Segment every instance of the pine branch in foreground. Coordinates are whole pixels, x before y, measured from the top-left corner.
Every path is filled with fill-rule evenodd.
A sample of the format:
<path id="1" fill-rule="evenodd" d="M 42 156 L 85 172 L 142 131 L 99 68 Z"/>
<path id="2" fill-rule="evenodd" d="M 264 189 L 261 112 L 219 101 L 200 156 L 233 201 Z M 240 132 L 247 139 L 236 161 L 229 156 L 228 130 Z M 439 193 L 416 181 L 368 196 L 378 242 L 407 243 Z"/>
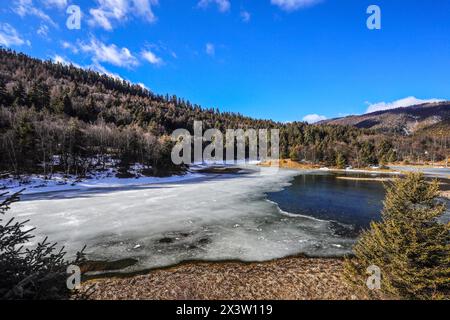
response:
<path id="1" fill-rule="evenodd" d="M 372 222 L 370 229 L 363 232 L 354 248 L 355 258 L 347 258 L 345 264 L 345 279 L 359 288 L 367 291 L 366 282 L 367 278 L 366 269 L 373 264 L 381 269 L 381 292 L 384 297 L 406 299 L 450 299 L 450 223 L 442 223 L 439 219 L 446 211 L 445 205 L 437 200 L 439 196 L 439 188 L 437 180 L 429 184 L 421 173 L 412 173 L 403 178 L 398 178 L 390 185 L 386 186 L 387 192 L 382 213 L 382 222 Z M 369 295 L 377 294 L 372 290 Z"/>
<path id="2" fill-rule="evenodd" d="M 5 215 L 8 211 L 13 203 L 19 201 L 20 192 L 13 195 L 0 194 L 0 198 L 7 197 L 0 204 L 0 275 L 0 300 L 31 299 L 65 299 L 69 297 L 69 291 L 66 286 L 66 282 L 67 276 L 66 272 L 67 268 L 70 264 L 78 265 L 84 261 L 83 250 L 77 254 L 77 258 L 70 262 L 64 259 L 65 253 L 63 247 L 58 250 L 56 243 L 52 244 L 46 238 L 34 248 L 30 248 L 24 249 L 24 245 L 35 237 L 31 234 L 34 229 L 24 230 L 28 221 L 19 222 L 12 218 L 5 218 Z"/>

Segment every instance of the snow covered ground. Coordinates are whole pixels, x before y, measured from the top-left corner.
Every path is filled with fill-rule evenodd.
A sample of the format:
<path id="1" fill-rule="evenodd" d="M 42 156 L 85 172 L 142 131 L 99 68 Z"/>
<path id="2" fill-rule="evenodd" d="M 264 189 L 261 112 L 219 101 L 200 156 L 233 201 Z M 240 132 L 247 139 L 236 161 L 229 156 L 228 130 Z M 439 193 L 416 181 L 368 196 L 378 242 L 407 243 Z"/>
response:
<path id="1" fill-rule="evenodd" d="M 60 174 L 52 174 L 51 178 L 40 175 L 23 176 L 21 179 L 9 178 L 0 179 L 0 194 L 4 192 L 8 194 L 12 194 L 21 191 L 21 194 L 25 195 L 43 193 L 70 191 L 80 191 L 92 189 L 107 188 L 113 188 L 139 186 L 161 183 L 171 183 L 201 178 L 205 176 L 197 172 L 197 170 L 213 166 L 233 166 L 238 165 L 243 167 L 250 166 L 254 166 L 260 162 L 233 161 L 222 163 L 211 162 L 207 163 L 195 163 L 190 167 L 190 171 L 185 174 L 166 177 L 149 177 L 139 174 L 144 167 L 137 163 L 131 166 L 129 172 L 137 177 L 130 178 L 116 178 L 117 170 L 113 167 L 117 164 L 111 159 L 106 170 L 89 173 L 89 177 L 81 179 L 73 175 L 67 176 Z"/>
<path id="2" fill-rule="evenodd" d="M 405 166 L 390 166 L 390 169 L 399 171 L 414 172 L 422 172 L 426 175 L 432 177 L 448 179 L 450 179 L 450 168 L 442 167 L 425 167 Z"/>
<path id="3" fill-rule="evenodd" d="M 86 190 L 94 188 L 112 188 L 148 185 L 158 183 L 168 183 L 189 180 L 203 177 L 203 175 L 196 173 L 188 173 L 184 175 L 177 175 L 161 178 L 140 176 L 136 178 L 116 178 L 114 170 L 111 169 L 93 174 L 88 178 L 79 180 L 76 176 L 65 177 L 60 174 L 54 174 L 50 180 L 41 175 L 32 175 L 21 180 L 15 179 L 0 179 L 0 193 L 5 192 L 14 193 L 24 189 L 22 195 L 65 191 Z"/>
<path id="4" fill-rule="evenodd" d="M 194 259 L 207 260 L 237 259 L 247 261 L 262 261 L 286 256 L 302 252 L 317 256 L 341 255 L 349 252 L 353 241 L 334 234 L 331 223 L 307 217 L 290 215 L 281 211 L 277 205 L 266 200 L 265 193 L 280 190 L 299 172 L 281 169 L 277 174 L 261 174 L 257 172 L 243 175 L 225 175 L 188 181 L 179 181 L 162 184 L 158 183 L 137 188 L 123 189 L 101 189 L 82 191 L 68 191 L 60 193 L 26 195 L 20 202 L 13 204 L 11 212 L 20 220 L 31 219 L 27 227 L 36 227 L 37 237 L 34 244 L 45 235 L 51 240 L 65 246 L 70 255 L 87 244 L 88 257 L 92 259 L 111 260 L 126 258 L 136 258 L 140 262 L 126 271 L 171 265 L 181 261 Z"/>

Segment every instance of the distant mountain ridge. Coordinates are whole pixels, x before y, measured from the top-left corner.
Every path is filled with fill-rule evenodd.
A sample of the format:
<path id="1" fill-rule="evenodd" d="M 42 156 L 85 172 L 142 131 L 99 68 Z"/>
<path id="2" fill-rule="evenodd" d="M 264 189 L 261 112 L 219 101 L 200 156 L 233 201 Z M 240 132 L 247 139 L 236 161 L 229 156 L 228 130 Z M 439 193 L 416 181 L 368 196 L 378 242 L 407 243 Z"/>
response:
<path id="1" fill-rule="evenodd" d="M 341 125 L 353 126 L 359 128 L 378 130 L 384 132 L 395 132 L 409 135 L 421 130 L 426 130 L 427 128 L 435 126 L 439 124 L 448 126 L 450 122 L 450 101 L 444 101 L 446 102 L 429 103 L 374 112 L 368 114 L 358 115 L 332 119 L 319 122 L 318 124 Z"/>

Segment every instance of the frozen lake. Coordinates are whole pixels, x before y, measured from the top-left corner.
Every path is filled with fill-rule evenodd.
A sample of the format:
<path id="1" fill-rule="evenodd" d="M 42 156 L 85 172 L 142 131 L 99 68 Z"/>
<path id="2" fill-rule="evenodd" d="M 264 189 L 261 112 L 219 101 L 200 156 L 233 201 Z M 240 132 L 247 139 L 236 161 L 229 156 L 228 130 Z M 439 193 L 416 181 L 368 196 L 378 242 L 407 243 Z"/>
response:
<path id="1" fill-rule="evenodd" d="M 192 181 L 154 185 L 127 189 L 78 191 L 24 196 L 22 201 L 13 205 L 11 212 L 21 220 L 30 219 L 29 226 L 37 228 L 38 240 L 44 235 L 66 247 L 68 253 L 72 254 L 86 245 L 89 260 L 115 260 L 127 258 L 138 259 L 138 264 L 123 271 L 129 271 L 170 265 L 186 260 L 219 260 L 234 259 L 246 261 L 261 261 L 301 253 L 317 256 L 341 255 L 350 252 L 353 240 L 339 235 L 335 231 L 335 223 L 299 215 L 289 215 L 280 210 L 277 204 L 267 200 L 266 193 L 279 191 L 288 186 L 298 172 L 281 170 L 276 174 L 263 175 L 259 173 L 229 176 L 224 175 Z"/>
<path id="2" fill-rule="evenodd" d="M 21 202 L 13 204 L 11 212 L 21 221 L 29 219 L 28 227 L 36 227 L 37 237 L 32 245 L 46 234 L 50 241 L 65 245 L 70 256 L 87 244 L 87 257 L 92 260 L 116 260 L 132 258 L 138 260 L 137 264 L 121 271 L 125 272 L 172 265 L 185 260 L 226 260 L 263 261 L 301 253 L 313 256 L 339 256 L 350 253 L 354 240 L 361 228 L 367 227 L 370 221 L 378 219 L 384 193 L 381 182 L 341 180 L 331 173 L 281 170 L 274 174 L 262 174 L 252 171 L 248 174 L 218 175 L 211 174 L 203 178 L 142 186 L 67 191 L 55 193 L 24 195 Z"/>
<path id="3" fill-rule="evenodd" d="M 450 177 L 450 168 L 440 167 L 428 167 L 418 168 L 407 166 L 390 166 L 390 170 L 391 169 L 399 171 L 415 172 L 419 171 L 422 172 L 427 176 L 449 179 Z"/>

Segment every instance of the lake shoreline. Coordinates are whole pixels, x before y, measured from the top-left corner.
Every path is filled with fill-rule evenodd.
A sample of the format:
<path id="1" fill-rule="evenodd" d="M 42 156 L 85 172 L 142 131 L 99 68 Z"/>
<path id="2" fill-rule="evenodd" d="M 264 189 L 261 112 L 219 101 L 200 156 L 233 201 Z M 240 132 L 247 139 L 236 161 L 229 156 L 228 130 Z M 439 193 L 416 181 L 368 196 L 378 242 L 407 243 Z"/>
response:
<path id="1" fill-rule="evenodd" d="M 365 295 L 358 294 L 342 279 L 344 258 L 313 258 L 302 255 L 298 255 L 264 262 L 250 262 L 228 261 L 216 262 L 196 261 L 184 262 L 171 267 L 159 268 L 133 275 L 112 276 L 89 280 L 83 283 L 79 294 L 75 295 L 74 299 L 85 297 L 95 300 L 117 300 L 132 299 L 155 300 L 195 300 L 199 299 L 218 300 L 264 300 L 268 299 L 307 300 L 327 299 L 338 300 L 367 299 Z"/>

